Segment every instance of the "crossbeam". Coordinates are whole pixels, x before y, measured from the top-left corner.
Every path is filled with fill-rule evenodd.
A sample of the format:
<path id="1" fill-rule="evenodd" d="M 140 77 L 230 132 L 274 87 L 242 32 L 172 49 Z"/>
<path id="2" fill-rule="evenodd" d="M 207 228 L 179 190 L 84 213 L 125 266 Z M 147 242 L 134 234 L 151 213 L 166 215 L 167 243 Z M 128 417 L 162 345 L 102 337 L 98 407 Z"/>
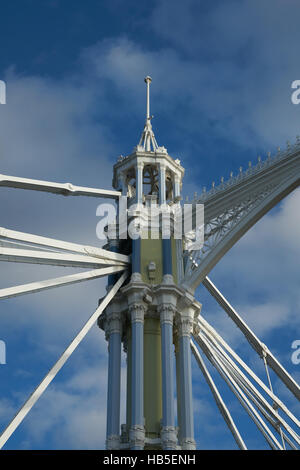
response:
<path id="1" fill-rule="evenodd" d="M 7 427 L 0 436 L 0 448 L 1 450 L 9 438 L 21 423 L 26 416 L 44 392 L 71 355 L 90 330 L 100 315 L 118 291 L 128 276 L 128 272 L 124 272 L 104 298 L 97 309 L 88 320 L 63 353 L 41 382 L 21 408 Z"/>
<path id="2" fill-rule="evenodd" d="M 33 190 L 47 192 L 56 194 L 60 194 L 66 196 L 87 196 L 105 198 L 110 198 L 117 199 L 121 196 L 121 192 L 109 190 L 79 186 L 74 185 L 71 183 L 59 183 L 47 181 L 32 179 L 10 176 L 0 174 L 0 186 L 20 189 Z"/>

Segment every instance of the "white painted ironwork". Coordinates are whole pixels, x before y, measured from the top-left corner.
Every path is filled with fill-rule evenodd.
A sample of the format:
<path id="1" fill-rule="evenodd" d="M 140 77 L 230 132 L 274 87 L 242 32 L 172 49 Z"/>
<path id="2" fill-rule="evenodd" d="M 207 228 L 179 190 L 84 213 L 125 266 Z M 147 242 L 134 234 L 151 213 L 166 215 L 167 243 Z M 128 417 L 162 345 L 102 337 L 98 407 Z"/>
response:
<path id="1" fill-rule="evenodd" d="M 10 423 L 0 436 L 0 449 L 4 446 L 8 439 L 20 424 L 28 413 L 44 392 L 71 355 L 86 335 L 97 320 L 100 314 L 106 307 L 118 291 L 128 276 L 128 272 L 125 272 L 110 290 L 101 302 L 97 309 L 88 320 L 83 327 L 47 374 Z"/>
<path id="2" fill-rule="evenodd" d="M 32 245 L 37 245 L 41 249 L 50 250 L 48 249 L 54 248 L 58 250 L 66 251 L 110 261 L 110 264 L 119 263 L 117 264 L 129 263 L 129 258 L 128 256 L 110 251 L 97 247 L 69 242 L 23 232 L 11 230 L 0 226 L 0 240 L 9 241 L 18 241 L 31 244 Z"/>
<path id="3" fill-rule="evenodd" d="M 117 191 L 107 190 L 95 188 L 91 188 L 73 185 L 72 183 L 58 183 L 47 181 L 17 177 L 5 175 L 1 174 L 0 177 L 0 186 L 20 189 L 33 190 L 53 193 L 56 194 L 60 194 L 66 196 L 86 196 L 118 199 L 121 195 L 121 193 Z"/>
<path id="4" fill-rule="evenodd" d="M 150 76 L 145 77 L 145 81 L 147 85 L 147 104 L 146 119 L 145 126 L 138 145 L 138 150 L 148 151 L 152 151 L 154 152 L 158 150 L 158 145 L 155 138 L 154 133 L 152 129 L 151 120 L 153 116 L 150 116 L 150 84 L 152 80 Z"/>
<path id="5" fill-rule="evenodd" d="M 105 259 L 122 264 L 123 263 L 129 263 L 129 257 L 121 254 L 106 250 L 95 246 L 85 245 L 58 240 L 53 238 L 43 237 L 39 235 L 34 235 L 31 233 L 19 232 L 15 230 L 10 230 L 0 226 L 0 240 L 18 241 L 34 245 L 38 245 L 40 249 L 46 249 L 55 248 L 59 250 L 68 251 L 101 259 Z"/>
<path id="6" fill-rule="evenodd" d="M 73 274 L 51 279 L 29 283 L 8 288 L 0 289 L 0 299 L 6 299 L 22 295 L 31 293 L 35 293 L 57 287 L 65 286 L 89 280 L 100 278 L 108 275 L 117 273 L 126 269 L 122 266 L 111 266 L 113 267 L 102 268 L 90 271 Z"/>
<path id="7" fill-rule="evenodd" d="M 282 416 L 278 415 L 277 408 L 281 408 L 294 423 L 299 427 L 299 422 L 296 418 L 279 399 L 253 372 L 231 348 L 227 344 L 215 331 L 207 322 L 203 321 L 203 317 L 199 317 L 199 324 L 200 328 L 198 334 L 194 336 L 195 340 L 203 350 L 209 350 L 213 356 L 214 364 L 218 363 L 230 377 L 232 380 L 237 375 L 244 388 L 246 387 L 255 397 L 273 419 L 281 425 L 291 436 L 300 446 L 300 438 L 294 430 Z M 263 391 L 267 393 L 272 400 L 273 404 L 270 404 L 252 383 L 245 374 L 230 357 L 225 350 L 229 351 L 230 355 L 241 365 L 253 380 L 261 387 Z M 276 409 L 273 408 L 275 403 Z M 256 416 L 256 412 L 253 414 Z M 275 429 L 278 431 L 278 427 Z"/>
<path id="8" fill-rule="evenodd" d="M 249 343 L 259 355 L 265 359 L 267 363 L 295 396 L 300 401 L 300 387 L 269 350 L 265 344 L 261 342 L 241 317 L 225 298 L 208 277 L 206 277 L 202 283 L 217 301 L 245 336 Z"/>
<path id="9" fill-rule="evenodd" d="M 204 234 L 204 245 L 201 249 L 186 253 L 187 260 L 183 282 L 186 287 L 194 291 L 216 264 L 235 243 L 264 215 L 282 199 L 299 186 L 300 180 L 300 143 L 298 139 L 296 145 L 273 158 L 269 157 L 265 162 L 260 162 L 254 167 L 249 168 L 246 172 L 242 172 L 235 178 L 231 177 L 226 183 L 222 182 L 217 188 L 213 187 L 208 193 L 204 193 L 194 203 L 204 203 L 204 219 L 205 223 Z"/>
<path id="10" fill-rule="evenodd" d="M 191 339 L 191 345 L 192 351 L 195 357 L 199 367 L 204 376 L 207 383 L 210 388 L 217 405 L 223 417 L 235 440 L 240 450 L 247 450 L 246 444 L 244 442 L 236 426 L 232 417 L 221 396 L 209 372 L 206 367 L 204 362 L 201 357 L 193 341 Z"/>
<path id="11" fill-rule="evenodd" d="M 12 248 L 0 248 L 0 261 L 15 262 L 34 264 L 40 264 L 71 267 L 93 268 L 95 269 L 105 265 L 112 265 L 113 263 L 106 259 L 101 259 L 93 257 L 67 253 L 58 253 L 42 251 L 18 249 Z"/>
<path id="12" fill-rule="evenodd" d="M 299 427 L 300 425 L 299 421 L 291 412 L 287 407 L 265 384 L 240 357 L 226 342 L 206 320 L 201 316 L 198 317 L 200 332 L 205 332 L 205 334 L 214 345 L 224 355 L 232 366 L 235 367 L 234 359 L 245 371 L 249 375 L 253 381 L 255 381 L 276 405 L 279 408 Z M 250 383 L 248 378 L 241 372 L 243 377 L 247 383 Z M 195 335 L 194 337 L 196 341 L 198 341 L 199 335 Z M 230 356 L 225 352 L 226 350 L 230 355 Z M 279 420 L 283 420 L 280 417 Z M 275 411 L 273 409 L 271 412 Z"/>
<path id="13" fill-rule="evenodd" d="M 200 342 L 202 350 L 228 385 L 248 414 L 254 422 L 267 441 L 270 446 L 273 450 L 281 449 L 281 446 L 272 432 L 243 393 L 233 378 L 229 376 L 228 372 L 224 368 L 220 362 L 215 356 L 213 352 L 205 342 Z"/>

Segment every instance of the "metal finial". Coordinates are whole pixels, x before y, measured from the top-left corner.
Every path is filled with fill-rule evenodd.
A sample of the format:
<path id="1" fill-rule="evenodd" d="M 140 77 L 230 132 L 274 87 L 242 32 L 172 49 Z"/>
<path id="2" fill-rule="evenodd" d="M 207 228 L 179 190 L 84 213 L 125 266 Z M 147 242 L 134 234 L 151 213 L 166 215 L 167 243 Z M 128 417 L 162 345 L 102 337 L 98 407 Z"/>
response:
<path id="1" fill-rule="evenodd" d="M 147 110 L 146 119 L 149 120 L 150 118 L 150 84 L 152 80 L 153 79 L 149 76 L 146 76 L 144 80 L 147 85 Z"/>
<path id="2" fill-rule="evenodd" d="M 147 98 L 146 121 L 143 132 L 140 139 L 137 149 L 140 151 L 144 151 L 148 152 L 151 151 L 155 152 L 159 150 L 163 153 L 168 153 L 164 147 L 158 147 L 154 134 L 152 129 L 151 120 L 153 116 L 150 115 L 150 84 L 152 80 L 150 76 L 146 76 L 144 80 L 147 86 Z"/>

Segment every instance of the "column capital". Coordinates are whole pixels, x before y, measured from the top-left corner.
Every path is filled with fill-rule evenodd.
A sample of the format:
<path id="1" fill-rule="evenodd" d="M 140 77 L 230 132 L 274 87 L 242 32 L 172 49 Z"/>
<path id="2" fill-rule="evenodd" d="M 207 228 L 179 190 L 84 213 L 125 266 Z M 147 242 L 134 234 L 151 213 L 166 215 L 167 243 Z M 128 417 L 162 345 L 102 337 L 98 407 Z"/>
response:
<path id="1" fill-rule="evenodd" d="M 139 160 L 136 162 L 136 166 L 137 170 L 143 170 L 144 166 L 144 162 Z"/>
<path id="2" fill-rule="evenodd" d="M 190 336 L 193 330 L 194 324 L 194 317 L 192 312 L 191 311 L 187 313 L 181 313 L 177 315 L 175 320 L 177 328 L 177 331 L 179 338 L 185 336 L 191 337 Z"/>
<path id="3" fill-rule="evenodd" d="M 174 172 L 173 174 L 174 178 L 175 181 L 179 183 L 181 182 L 181 175 L 178 173 Z"/>
<path id="4" fill-rule="evenodd" d="M 107 340 L 112 333 L 117 333 L 122 334 L 122 317 L 121 312 L 117 311 L 110 311 L 106 313 L 104 325 L 104 326 L 106 338 Z"/>
<path id="5" fill-rule="evenodd" d="M 164 171 L 164 169 L 165 171 L 167 167 L 167 163 L 164 161 L 160 161 L 159 164 L 159 168 Z"/>
<path id="6" fill-rule="evenodd" d="M 128 310 L 130 315 L 131 321 L 131 323 L 134 323 L 139 322 L 144 323 L 144 318 L 146 311 L 146 307 L 144 303 L 141 302 L 137 303 L 137 302 L 129 305 Z"/>
<path id="7" fill-rule="evenodd" d="M 176 317 L 175 322 L 177 327 L 177 331 L 179 338 L 183 336 L 190 336 L 194 329 L 196 325 L 197 317 L 198 317 L 202 307 L 202 304 L 195 300 L 193 296 L 186 292 L 185 291 L 185 295 L 179 299 L 179 304 L 177 307 L 178 312 L 180 312 Z"/>

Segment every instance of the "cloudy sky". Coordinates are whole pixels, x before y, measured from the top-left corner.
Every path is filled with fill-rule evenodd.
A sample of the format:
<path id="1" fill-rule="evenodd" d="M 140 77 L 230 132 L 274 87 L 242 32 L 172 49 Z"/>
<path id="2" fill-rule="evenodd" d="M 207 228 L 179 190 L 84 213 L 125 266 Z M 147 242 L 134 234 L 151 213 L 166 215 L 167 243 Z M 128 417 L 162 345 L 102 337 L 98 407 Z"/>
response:
<path id="1" fill-rule="evenodd" d="M 153 126 L 158 144 L 167 147 L 170 155 L 179 159 L 186 169 L 184 194 L 190 196 L 244 166 L 278 147 L 285 148 L 287 139 L 293 143 L 300 132 L 300 107 L 291 103 L 291 83 L 300 78 L 298 43 L 299 39 L 300 4 L 295 0 L 233 0 L 208 2 L 203 0 L 168 0 L 152 1 L 122 0 L 82 1 L 44 0 L 15 0 L 1 5 L 0 58 L 0 79 L 7 83 L 7 105 L 0 105 L 0 173 L 111 189 L 112 166 L 120 154 L 127 155 L 138 142 L 144 124 L 145 106 L 144 76 L 151 75 L 151 111 L 154 115 Z M 212 271 L 210 277 L 262 340 L 272 350 L 295 379 L 299 378 L 300 365 L 291 363 L 291 343 L 300 337 L 299 246 L 300 230 L 299 215 L 300 193 L 298 189 L 277 206 L 246 234 Z M 1 301 L 0 337 L 7 345 L 7 365 L 0 365 L 0 426 L 4 428 L 24 401 L 95 309 L 105 290 L 105 282 L 98 280 L 52 291 Z M 106 403 L 107 346 L 102 331 L 94 327 L 49 388 L 6 445 L 6 449 L 95 449 L 104 447 Z M 96 209 L 99 201 L 86 198 L 73 198 L 1 188 L 0 226 L 70 241 L 100 245 L 96 235 Z M 220 416 L 203 379 L 193 364 L 196 441 L 199 449 L 237 448 Z M 197 296 L 203 304 L 203 314 L 243 356 L 266 381 L 261 362 L 210 296 L 200 286 Z M 2 287 L 70 273 L 69 269 L 1 263 L 0 282 Z M 265 443 L 216 374 L 216 380 L 249 448 L 266 448 Z M 296 414 L 299 407 L 272 374 L 274 389 Z"/>

